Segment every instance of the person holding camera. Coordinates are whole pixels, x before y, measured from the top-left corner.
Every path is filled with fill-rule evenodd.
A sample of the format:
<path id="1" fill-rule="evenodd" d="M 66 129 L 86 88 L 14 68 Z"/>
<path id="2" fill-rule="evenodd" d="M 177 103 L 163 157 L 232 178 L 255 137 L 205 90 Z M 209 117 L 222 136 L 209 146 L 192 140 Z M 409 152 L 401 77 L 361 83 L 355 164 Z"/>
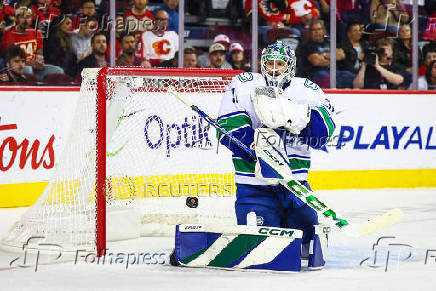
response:
<path id="1" fill-rule="evenodd" d="M 377 47 L 368 47 L 365 51 L 364 58 L 360 69 L 353 81 L 354 88 L 367 89 L 397 89 L 402 86 L 405 80 L 405 69 L 400 65 L 392 63 L 393 55 L 393 44 L 392 40 L 385 38 L 377 40 Z"/>

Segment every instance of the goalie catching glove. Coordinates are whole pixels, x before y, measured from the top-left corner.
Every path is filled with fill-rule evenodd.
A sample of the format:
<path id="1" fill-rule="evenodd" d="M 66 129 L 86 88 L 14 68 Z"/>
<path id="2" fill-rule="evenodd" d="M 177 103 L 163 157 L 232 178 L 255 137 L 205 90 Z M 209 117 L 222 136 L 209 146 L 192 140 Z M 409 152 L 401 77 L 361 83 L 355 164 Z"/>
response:
<path id="1" fill-rule="evenodd" d="M 285 97 L 282 89 L 275 87 L 258 87 L 251 93 L 251 97 L 254 107 L 257 116 L 264 125 L 270 128 L 283 128 L 289 131 L 293 134 L 299 134 L 307 125 L 310 120 L 310 108 L 308 104 L 298 104 L 295 100 L 291 100 Z"/>

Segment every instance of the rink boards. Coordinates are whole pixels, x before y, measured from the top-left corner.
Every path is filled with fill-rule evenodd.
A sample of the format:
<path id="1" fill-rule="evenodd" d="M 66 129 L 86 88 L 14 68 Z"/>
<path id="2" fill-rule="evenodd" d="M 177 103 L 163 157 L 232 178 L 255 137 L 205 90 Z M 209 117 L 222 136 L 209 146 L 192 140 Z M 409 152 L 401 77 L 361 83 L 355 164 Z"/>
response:
<path id="1" fill-rule="evenodd" d="M 434 112 L 436 105 L 436 95 L 427 92 L 397 91 L 393 92 L 369 91 L 326 91 L 338 114 L 336 121 L 337 127 L 332 139 L 322 151 L 312 151 L 311 171 L 309 179 L 313 189 L 384 188 L 409 187 L 436 187 L 436 116 Z M 70 128 L 79 88 L 45 88 L 15 87 L 14 91 L 0 87 L 0 207 L 9 207 L 32 204 L 42 192 L 60 158 L 67 134 Z M 228 167 L 228 152 L 225 159 L 217 159 L 215 150 L 202 151 L 202 159 L 207 159 L 208 155 L 225 165 L 216 164 L 220 168 Z M 207 102 L 218 107 L 221 96 L 217 94 L 209 94 Z M 167 124 L 182 123 L 175 117 L 163 116 Z M 213 146 L 217 147 L 213 129 L 209 129 L 209 136 Z M 182 152 L 191 149 L 170 149 Z M 219 153 L 224 151 L 221 146 Z"/>

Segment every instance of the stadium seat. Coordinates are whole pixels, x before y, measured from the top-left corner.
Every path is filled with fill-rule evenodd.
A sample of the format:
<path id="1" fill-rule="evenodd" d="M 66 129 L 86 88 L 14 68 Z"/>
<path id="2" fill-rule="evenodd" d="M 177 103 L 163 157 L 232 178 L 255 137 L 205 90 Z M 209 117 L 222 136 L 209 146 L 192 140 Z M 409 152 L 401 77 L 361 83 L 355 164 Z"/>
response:
<path id="1" fill-rule="evenodd" d="M 47 74 L 44 78 L 43 82 L 49 85 L 71 85 L 73 82 L 73 78 L 65 74 Z"/>
<path id="2" fill-rule="evenodd" d="M 35 85 L 38 81 L 37 77 L 36 76 L 32 74 L 28 74 L 24 73 L 25 78 L 26 78 L 28 86 L 29 85 Z"/>

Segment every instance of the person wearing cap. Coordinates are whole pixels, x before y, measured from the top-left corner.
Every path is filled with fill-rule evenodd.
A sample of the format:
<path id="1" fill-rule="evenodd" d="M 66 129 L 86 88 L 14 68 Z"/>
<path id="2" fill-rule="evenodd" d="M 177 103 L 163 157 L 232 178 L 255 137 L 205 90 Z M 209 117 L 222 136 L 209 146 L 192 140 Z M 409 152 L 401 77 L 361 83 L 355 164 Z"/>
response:
<path id="1" fill-rule="evenodd" d="M 30 27 L 32 23 L 32 10 L 23 6 L 16 9 L 16 25 L 4 33 L 1 40 L 1 44 L 0 48 L 2 52 L 5 52 L 8 47 L 15 45 L 23 49 L 26 53 L 26 65 L 23 71 L 27 74 L 34 74 L 42 82 L 44 75 L 55 73 L 64 73 L 61 68 L 54 66 L 46 65 L 43 54 L 43 42 L 42 35 L 36 30 Z"/>
<path id="2" fill-rule="evenodd" d="M 222 44 L 218 43 L 213 43 L 209 48 L 209 59 L 210 63 L 209 68 L 220 69 L 232 69 L 231 65 L 226 66 L 225 64 L 226 50 L 224 46 Z"/>
<path id="3" fill-rule="evenodd" d="M 230 46 L 230 53 L 231 57 L 230 62 L 231 65 L 234 70 L 242 70 L 247 72 L 251 70 L 251 68 L 250 64 L 244 57 L 244 50 L 241 44 L 239 43 L 232 43 Z"/>
<path id="4" fill-rule="evenodd" d="M 228 36 L 224 34 L 220 34 L 216 36 L 215 37 L 213 41 L 215 43 L 219 43 L 223 45 L 226 49 L 226 51 L 228 51 L 230 44 L 230 40 Z"/>
<path id="5" fill-rule="evenodd" d="M 228 36 L 224 34 L 219 34 L 213 39 L 213 43 L 217 43 L 222 44 L 225 48 L 225 50 L 226 54 L 227 54 L 229 48 L 230 42 L 230 40 Z M 210 62 L 209 58 L 207 54 L 203 54 L 198 57 L 197 62 L 200 67 L 208 67 L 210 66 Z M 225 65 L 223 66 L 231 68 L 231 66 L 225 59 Z M 226 55 L 226 59 L 227 59 L 228 56 Z"/>

